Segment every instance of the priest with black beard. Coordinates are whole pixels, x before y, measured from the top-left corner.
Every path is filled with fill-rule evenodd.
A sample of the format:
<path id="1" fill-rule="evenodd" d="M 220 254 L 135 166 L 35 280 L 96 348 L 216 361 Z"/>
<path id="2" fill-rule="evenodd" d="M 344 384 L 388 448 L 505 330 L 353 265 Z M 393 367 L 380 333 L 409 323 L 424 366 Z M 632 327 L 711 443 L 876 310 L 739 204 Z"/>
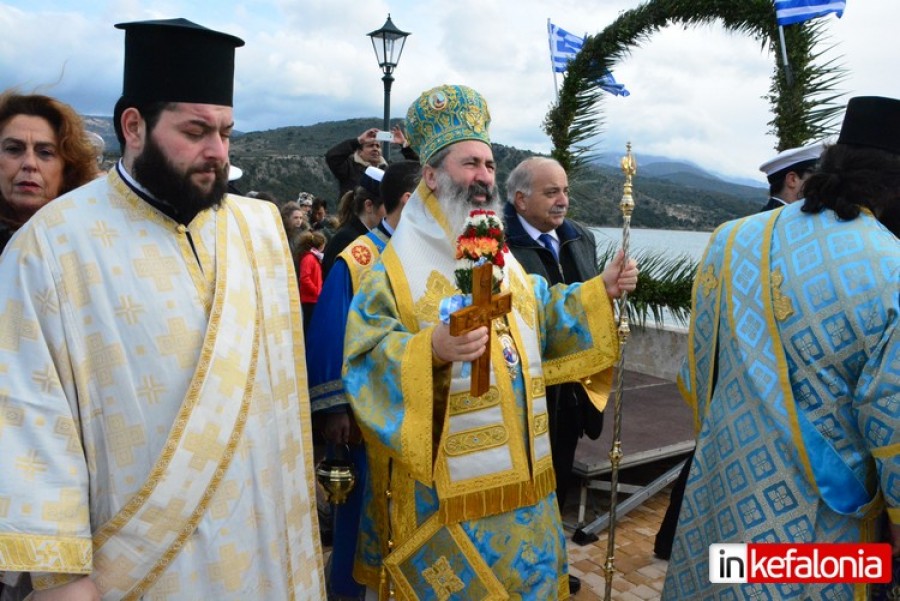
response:
<path id="1" fill-rule="evenodd" d="M 296 278 L 280 217 L 272 203 L 226 194 L 229 139 L 234 123 L 232 104 L 235 49 L 244 41 L 181 19 L 119 24 L 125 31 L 125 85 L 113 117 L 124 157 L 108 175 L 62 196 L 33 217 L 11 242 L 0 263 L 0 362 L 4 421 L 0 426 L 0 549 L 16 548 L 13 554 L 0 552 L 0 579 L 36 601 L 127 598 L 181 599 L 324 599 L 325 591 L 315 503 L 303 335 Z"/>

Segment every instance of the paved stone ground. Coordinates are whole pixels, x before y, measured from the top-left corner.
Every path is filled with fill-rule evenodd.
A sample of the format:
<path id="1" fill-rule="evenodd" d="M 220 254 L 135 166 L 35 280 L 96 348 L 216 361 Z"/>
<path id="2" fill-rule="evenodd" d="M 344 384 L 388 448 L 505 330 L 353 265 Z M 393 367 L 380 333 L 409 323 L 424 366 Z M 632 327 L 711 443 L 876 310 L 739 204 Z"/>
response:
<path id="1" fill-rule="evenodd" d="M 611 598 L 618 601 L 659 600 L 668 563 L 653 556 L 654 540 L 669 502 L 670 487 L 666 487 L 620 520 L 616 527 L 615 540 L 615 573 Z M 571 573 L 581 578 L 583 588 L 572 597 L 573 601 L 595 601 L 604 599 L 606 583 L 603 568 L 606 561 L 608 540 L 607 531 L 598 533 L 599 540 L 583 547 L 569 540 L 568 549 Z M 576 493 L 574 502 L 568 502 L 564 517 L 565 522 L 574 524 L 577 519 L 578 502 Z M 591 495 L 596 497 L 609 495 L 603 492 L 592 491 Z M 588 520 L 593 519 L 589 512 Z M 570 539 L 572 533 L 567 531 Z"/>

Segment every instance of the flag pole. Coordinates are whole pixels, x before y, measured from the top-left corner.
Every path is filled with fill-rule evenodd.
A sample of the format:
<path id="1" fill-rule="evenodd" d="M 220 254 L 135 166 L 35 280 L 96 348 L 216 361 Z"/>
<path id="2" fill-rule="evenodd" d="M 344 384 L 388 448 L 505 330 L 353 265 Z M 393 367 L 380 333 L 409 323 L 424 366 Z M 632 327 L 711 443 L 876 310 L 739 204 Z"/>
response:
<path id="1" fill-rule="evenodd" d="M 557 103 L 559 101 L 559 97 L 557 75 L 554 62 L 553 42 L 552 37 L 551 21 L 549 17 L 547 20 L 548 44 L 550 52 L 551 66 L 551 70 L 553 74 L 554 82 L 554 87 L 556 99 Z"/>
<path id="2" fill-rule="evenodd" d="M 791 68 L 789 64 L 786 49 L 786 44 L 784 34 L 784 28 L 782 25 L 778 25 L 778 29 L 781 49 L 786 81 L 788 88 L 793 88 L 793 78 Z"/>

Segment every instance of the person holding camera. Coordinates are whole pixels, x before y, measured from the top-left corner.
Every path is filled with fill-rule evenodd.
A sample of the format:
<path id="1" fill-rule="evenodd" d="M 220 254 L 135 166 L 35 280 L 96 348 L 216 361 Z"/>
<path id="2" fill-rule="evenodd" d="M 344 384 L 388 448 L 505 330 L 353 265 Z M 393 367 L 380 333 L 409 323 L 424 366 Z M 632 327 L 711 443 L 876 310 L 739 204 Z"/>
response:
<path id="1" fill-rule="evenodd" d="M 383 170 L 386 166 L 387 162 L 382 155 L 381 142 L 376 138 L 380 131 L 376 128 L 370 128 L 355 138 L 351 138 L 338 143 L 326 152 L 325 156 L 328 167 L 338 181 L 339 189 L 338 198 L 342 198 L 345 193 L 354 189 L 360 182 L 361 178 L 367 167 L 372 166 Z M 399 125 L 395 125 L 390 132 L 380 132 L 390 134 L 392 143 L 400 145 L 403 159 L 418 161 L 419 157 L 409 145 L 403 132 Z"/>

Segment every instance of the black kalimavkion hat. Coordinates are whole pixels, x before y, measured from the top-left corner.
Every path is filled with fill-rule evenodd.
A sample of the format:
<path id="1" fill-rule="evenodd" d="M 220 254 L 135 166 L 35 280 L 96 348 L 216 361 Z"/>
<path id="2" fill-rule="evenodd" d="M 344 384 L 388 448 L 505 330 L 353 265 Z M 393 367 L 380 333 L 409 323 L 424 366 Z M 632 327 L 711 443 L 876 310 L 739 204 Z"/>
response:
<path id="1" fill-rule="evenodd" d="M 869 96 L 852 98 L 848 103 L 839 137 L 836 143 L 869 147 L 880 149 L 896 154 L 900 154 L 900 100 L 886 97 Z"/>
<path id="2" fill-rule="evenodd" d="M 182 18 L 177 19 L 145 21 L 116 24 L 116 28 L 125 30 L 125 65 L 122 97 L 135 104 L 154 102 L 185 102 L 229 106 L 233 106 L 235 48 L 243 46 L 244 41 L 234 36 L 209 29 Z"/>

